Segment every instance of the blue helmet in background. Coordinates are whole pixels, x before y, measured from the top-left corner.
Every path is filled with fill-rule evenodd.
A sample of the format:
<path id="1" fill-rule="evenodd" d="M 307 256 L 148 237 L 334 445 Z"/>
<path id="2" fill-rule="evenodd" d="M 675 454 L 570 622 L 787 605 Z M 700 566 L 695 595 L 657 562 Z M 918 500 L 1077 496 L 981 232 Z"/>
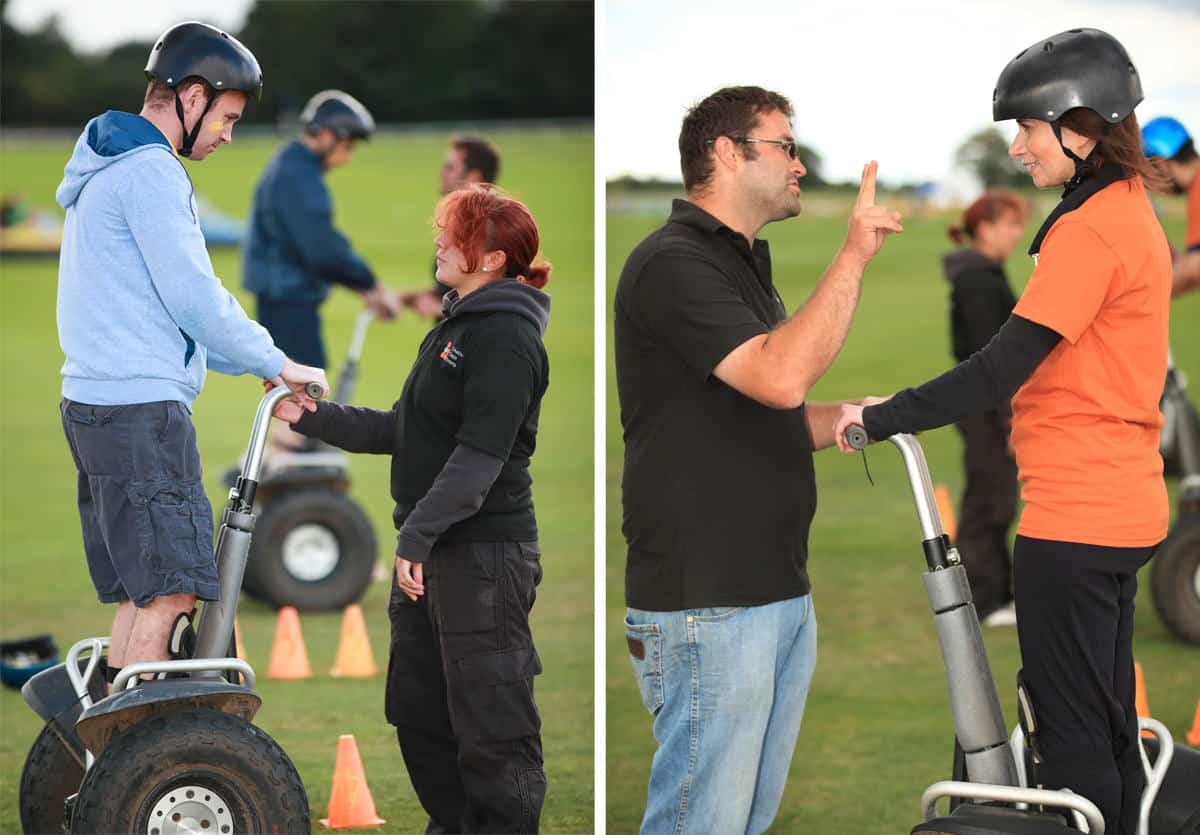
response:
<path id="1" fill-rule="evenodd" d="M 1188 141 L 1191 137 L 1185 127 L 1177 120 L 1171 117 L 1158 117 L 1147 123 L 1142 130 L 1143 151 L 1147 157 L 1159 157 L 1165 159 L 1173 159 Z"/>

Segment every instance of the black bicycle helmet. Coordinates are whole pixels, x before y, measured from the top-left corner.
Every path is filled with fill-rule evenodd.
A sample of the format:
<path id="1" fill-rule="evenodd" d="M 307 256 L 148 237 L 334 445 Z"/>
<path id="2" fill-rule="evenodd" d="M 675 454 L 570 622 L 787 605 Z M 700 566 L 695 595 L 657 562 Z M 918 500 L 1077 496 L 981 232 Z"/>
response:
<path id="1" fill-rule="evenodd" d="M 325 90 L 314 95 L 306 105 L 299 120 L 307 132 L 316 133 L 322 129 L 329 129 L 340 139 L 368 140 L 375 129 L 375 122 L 369 111 L 358 100 L 346 93 L 338 90 Z"/>
<path id="2" fill-rule="evenodd" d="M 175 89 L 185 78 L 200 77 L 219 92 L 236 89 L 255 99 L 261 98 L 262 71 L 253 53 L 235 38 L 215 27 L 201 22 L 191 21 L 173 25 L 161 35 L 152 49 L 145 68 L 146 77 Z M 178 151 L 183 156 L 190 156 L 204 117 L 215 100 L 214 96 L 207 101 L 200 119 L 190 133 L 184 125 L 183 145 Z M 176 93 L 176 112 L 183 126 L 182 103 Z"/>
<path id="3" fill-rule="evenodd" d="M 1116 38 L 1098 29 L 1078 28 L 1056 34 L 1025 49 L 1009 62 L 1000 75 L 993 93 L 993 120 L 998 121 L 1014 119 L 1033 119 L 1049 122 L 1065 153 L 1075 162 L 1078 176 L 1087 162 L 1062 145 L 1059 121 L 1064 113 L 1075 108 L 1087 108 L 1097 113 L 1109 124 L 1116 124 L 1130 115 L 1143 98 L 1140 77 L 1127 51 Z"/>

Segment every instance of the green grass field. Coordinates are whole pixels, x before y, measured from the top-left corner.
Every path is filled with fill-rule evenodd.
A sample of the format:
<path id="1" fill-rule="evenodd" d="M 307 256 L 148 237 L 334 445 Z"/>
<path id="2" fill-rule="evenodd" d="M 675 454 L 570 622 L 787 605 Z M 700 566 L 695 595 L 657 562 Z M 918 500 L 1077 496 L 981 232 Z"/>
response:
<path id="1" fill-rule="evenodd" d="M 918 821 L 920 793 L 933 781 L 949 778 L 953 733 L 937 641 L 920 577 L 924 564 L 913 504 L 898 452 L 886 444 L 868 452 L 875 487 L 866 482 L 862 461 L 830 449 L 816 455 L 819 506 L 811 534 L 809 567 L 820 628 L 819 660 L 785 794 L 772 832 L 837 835 L 905 832 Z M 886 394 L 923 381 L 949 367 L 947 287 L 940 274 L 940 255 L 949 248 L 943 216 L 907 215 L 904 234 L 890 239 L 868 270 L 856 319 L 840 357 L 812 394 L 813 401 Z M 611 358 L 611 317 L 606 425 L 607 439 L 607 832 L 614 835 L 638 830 L 654 743 L 649 716 L 641 705 L 631 671 L 622 630 L 624 545 L 620 530 L 621 433 Z M 1154 615 L 1144 575 L 1137 611 L 1136 654 L 1144 667 L 1151 710 L 1179 739 L 1189 728 L 1200 694 L 1200 649 L 1174 642 Z M 790 311 L 804 301 L 843 237 L 849 202 L 837 217 L 804 216 L 766 229 L 772 247 L 775 281 Z M 665 201 L 653 212 L 607 214 L 607 284 L 610 315 L 613 290 L 626 256 L 637 241 L 662 222 L 668 210 Z M 1172 344 L 1178 361 L 1200 389 L 1200 293 L 1172 306 Z M 987 630 L 985 638 L 1009 727 L 1015 720 L 1014 680 L 1020 662 L 1015 630 Z M 963 484 L 958 433 L 948 427 L 921 437 L 935 481 L 948 485 L 957 502 Z M 1028 278 L 1032 262 L 1022 254 L 1037 225 L 1008 264 L 1010 278 L 1019 291 Z M 1171 239 L 1181 241 L 1183 223 L 1175 216 L 1166 222 Z"/>
<path id="2" fill-rule="evenodd" d="M 546 832 L 589 833 L 593 826 L 593 472 L 590 451 L 593 441 L 593 144 L 590 130 L 538 130 L 495 133 L 504 156 L 503 185 L 529 205 L 539 220 L 545 256 L 555 265 L 548 291 L 555 297 L 547 340 L 553 380 L 543 405 L 539 445 L 533 468 L 545 572 L 532 625 L 546 671 L 537 681 L 549 787 L 542 820 Z M 52 632 L 64 652 L 79 637 L 108 634 L 112 609 L 97 605 L 85 570 L 74 498 L 74 473 L 57 414 L 62 359 L 55 327 L 56 259 L 4 261 L 0 284 L 0 632 L 5 638 Z M 379 814 L 391 832 L 422 832 L 426 824 L 383 711 L 383 678 L 338 681 L 329 677 L 341 624 L 338 613 L 304 615 L 301 622 L 315 678 L 297 682 L 271 682 L 264 677 L 276 620 L 273 610 L 243 597 L 239 618 L 249 662 L 257 669 L 264 703 L 256 721 L 287 749 L 306 784 L 314 824 L 326 814 L 338 734 L 355 734 Z M 373 265 L 383 282 L 394 287 L 428 287 L 432 260 L 432 214 L 446 135 L 381 136 L 357 151 L 355 164 L 330 175 L 338 223 Z M 225 503 L 219 473 L 243 451 L 261 390 L 257 380 L 211 375 L 194 413 L 210 498 L 218 509 Z M 427 326 L 408 314 L 394 323 L 374 325 L 368 337 L 354 402 L 387 409 L 397 396 Z M 221 149 L 209 161 L 189 167 L 199 192 L 234 216 L 246 216 L 257 177 L 277 142 L 255 138 Z M 23 192 L 33 204 L 49 208 L 73 141 L 0 145 L 0 193 Z M 19 832 L 17 789 L 24 756 L 39 723 L 14 689 L 0 692 L 0 832 Z M 354 457 L 352 495 L 368 509 L 380 543 L 379 559 L 390 566 L 391 526 L 387 457 Z M 339 289 L 324 308 L 326 346 L 335 368 L 344 356 L 353 319 L 362 305 L 355 296 Z M 363 602 L 376 662 L 386 666 L 388 583 L 374 584 Z M 216 273 L 252 309 L 240 286 L 240 260 L 236 249 L 213 252 Z"/>

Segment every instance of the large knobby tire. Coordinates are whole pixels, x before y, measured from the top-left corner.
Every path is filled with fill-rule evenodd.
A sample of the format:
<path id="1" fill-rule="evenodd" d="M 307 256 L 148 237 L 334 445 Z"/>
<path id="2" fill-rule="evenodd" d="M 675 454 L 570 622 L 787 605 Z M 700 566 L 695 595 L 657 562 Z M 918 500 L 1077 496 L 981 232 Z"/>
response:
<path id="1" fill-rule="evenodd" d="M 78 791 L 84 776 L 84 763 L 63 743 L 50 724 L 46 724 L 33 743 L 26 758 L 21 776 L 19 800 L 21 826 L 25 835 L 60 835 L 64 830 L 64 803 L 66 798 Z"/>
<path id="2" fill-rule="evenodd" d="M 310 812 L 303 784 L 289 757 L 271 737 L 244 719 L 214 710 L 194 709 L 151 717 L 116 736 L 87 773 L 76 802 L 70 828 L 71 833 L 113 833 L 117 835 L 165 835 L 175 832 L 202 832 L 217 835 L 245 835 L 249 833 L 310 833 Z"/>
<path id="3" fill-rule="evenodd" d="M 1200 644 L 1200 515 L 1193 514 L 1179 519 L 1152 560 L 1151 589 L 1155 607 L 1162 621 L 1172 633 L 1185 642 Z"/>
<path id="4" fill-rule="evenodd" d="M 307 488 L 274 496 L 262 507 L 255 525 L 244 585 L 254 597 L 276 607 L 293 606 L 302 610 L 338 610 L 363 598 L 370 584 L 376 560 L 376 541 L 370 521 L 360 506 L 342 492 L 323 488 Z"/>

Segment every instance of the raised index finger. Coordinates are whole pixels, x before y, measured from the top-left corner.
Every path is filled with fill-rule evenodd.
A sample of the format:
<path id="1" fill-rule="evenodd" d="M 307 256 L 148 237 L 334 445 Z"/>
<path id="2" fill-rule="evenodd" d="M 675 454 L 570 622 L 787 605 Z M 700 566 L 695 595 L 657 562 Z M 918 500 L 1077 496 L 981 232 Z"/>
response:
<path id="1" fill-rule="evenodd" d="M 864 169 L 856 202 L 856 208 L 861 208 L 874 205 L 876 186 L 876 176 L 878 165 L 877 161 L 873 160 L 864 167 Z"/>

